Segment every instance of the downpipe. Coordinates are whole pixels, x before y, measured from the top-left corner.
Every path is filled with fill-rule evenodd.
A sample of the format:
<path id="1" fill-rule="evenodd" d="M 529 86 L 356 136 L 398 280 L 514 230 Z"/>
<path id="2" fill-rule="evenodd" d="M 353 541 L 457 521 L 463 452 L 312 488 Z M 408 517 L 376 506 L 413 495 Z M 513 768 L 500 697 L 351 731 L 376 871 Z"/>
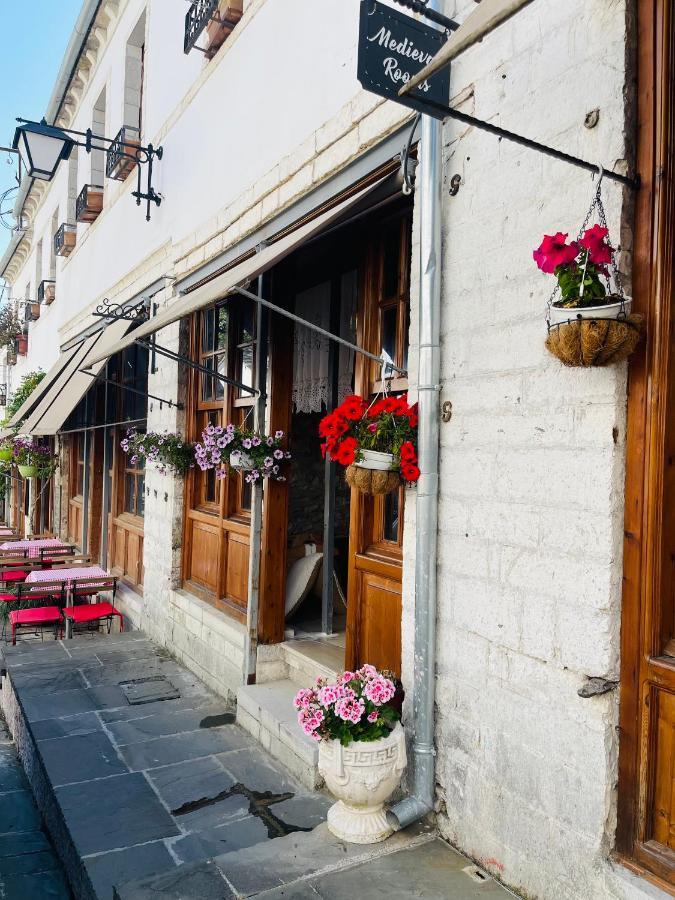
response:
<path id="1" fill-rule="evenodd" d="M 414 639 L 413 736 L 408 796 L 390 808 L 387 814 L 389 824 L 397 831 L 433 811 L 435 800 L 435 768 L 434 723 L 436 645 L 438 491 L 439 485 L 439 423 L 440 357 L 442 126 L 438 120 L 424 114 L 422 118 L 420 181 L 420 274 L 418 396 L 419 414 L 418 437 L 418 461 L 421 474 L 417 486 Z M 438 0 L 430 0 L 429 8 L 438 8 Z"/>

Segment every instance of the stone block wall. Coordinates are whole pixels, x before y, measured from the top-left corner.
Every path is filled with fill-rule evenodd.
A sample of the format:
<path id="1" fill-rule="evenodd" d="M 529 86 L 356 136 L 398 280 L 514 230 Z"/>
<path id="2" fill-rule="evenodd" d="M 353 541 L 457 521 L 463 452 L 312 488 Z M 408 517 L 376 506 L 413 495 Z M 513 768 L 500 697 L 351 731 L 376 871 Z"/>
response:
<path id="1" fill-rule="evenodd" d="M 450 121 L 444 127 L 442 397 L 453 404 L 453 420 L 441 426 L 441 475 L 439 517 L 437 720 L 437 799 L 441 833 L 506 883 L 541 900 L 587 900 L 623 896 L 607 863 L 614 839 L 618 691 L 586 701 L 576 694 L 589 676 L 618 678 L 626 386 L 625 366 L 594 370 L 567 369 L 545 351 L 545 308 L 554 282 L 537 271 L 531 255 L 544 233 L 565 232 L 576 238 L 596 185 L 588 173 Z M 623 2 L 542 2 L 530 5 L 452 65 L 452 94 L 462 110 L 569 152 L 622 170 L 630 150 L 625 131 L 627 15 Z M 604 195 L 614 242 L 626 238 L 630 207 L 621 187 L 606 181 Z M 414 513 L 410 503 L 406 515 L 405 627 L 413 605 Z M 404 632 L 404 676 L 411 678 L 409 627 Z M 593 130 L 583 126 L 586 112 L 599 108 L 599 122 Z M 457 196 L 448 195 L 449 179 L 458 173 L 462 180 Z"/>

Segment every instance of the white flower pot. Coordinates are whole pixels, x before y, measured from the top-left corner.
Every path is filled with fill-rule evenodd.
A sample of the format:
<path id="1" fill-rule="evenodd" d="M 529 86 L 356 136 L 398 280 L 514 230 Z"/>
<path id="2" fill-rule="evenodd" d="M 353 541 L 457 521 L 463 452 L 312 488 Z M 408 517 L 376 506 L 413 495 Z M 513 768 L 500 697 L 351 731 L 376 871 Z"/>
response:
<path id="1" fill-rule="evenodd" d="M 327 816 L 328 829 L 337 837 L 350 843 L 367 844 L 383 841 L 394 832 L 387 821 L 384 805 L 398 786 L 407 762 L 404 730 L 398 722 L 389 736 L 373 742 L 355 741 L 345 748 L 336 740 L 321 742 L 319 746 L 318 768 L 331 792 L 339 801 L 329 809 Z"/>
<path id="2" fill-rule="evenodd" d="M 233 468 L 240 470 L 251 470 L 255 468 L 253 459 L 246 453 L 243 451 L 235 450 L 230 454 L 229 463 Z"/>
<path id="3" fill-rule="evenodd" d="M 365 469 L 385 471 L 394 468 L 394 454 L 364 449 L 361 451 L 362 459 L 355 463 L 356 466 Z"/>
<path id="4" fill-rule="evenodd" d="M 550 309 L 550 321 L 552 325 L 574 321 L 578 319 L 616 319 L 622 308 L 622 304 L 619 302 L 591 307 L 579 308 L 563 308 L 552 305 Z M 623 305 L 623 310 L 627 316 L 630 314 L 632 301 L 629 299 L 625 299 Z"/>

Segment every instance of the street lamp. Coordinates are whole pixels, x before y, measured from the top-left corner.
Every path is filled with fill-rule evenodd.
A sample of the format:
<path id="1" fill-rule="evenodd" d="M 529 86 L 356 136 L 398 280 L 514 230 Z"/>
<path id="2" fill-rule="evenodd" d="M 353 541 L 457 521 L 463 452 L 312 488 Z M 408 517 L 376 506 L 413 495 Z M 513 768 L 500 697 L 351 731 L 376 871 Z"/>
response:
<path id="1" fill-rule="evenodd" d="M 113 139 L 91 133 L 91 129 L 83 132 L 48 125 L 44 118 L 40 123 L 19 118 L 12 149 L 18 152 L 30 177 L 51 181 L 60 162 L 69 158 L 74 146 L 84 147 L 87 153 L 99 150 L 116 159 L 130 159 L 137 168 L 137 190 L 132 192 L 138 206 L 143 199 L 147 202 L 146 219 L 150 219 L 151 202 L 159 206 L 163 200 L 152 187 L 153 160 L 163 158 L 162 146 L 155 148 L 151 143 L 145 146 L 123 139 L 124 127 L 117 137 Z M 144 192 L 141 188 L 141 165 L 147 165 L 147 186 Z"/>
<path id="2" fill-rule="evenodd" d="M 75 142 L 62 129 L 48 125 L 44 119 L 39 123 L 27 122 L 17 127 L 13 142 L 13 149 L 18 150 L 26 170 L 29 176 L 47 181 L 51 181 L 61 160 L 67 160 L 71 154 Z"/>

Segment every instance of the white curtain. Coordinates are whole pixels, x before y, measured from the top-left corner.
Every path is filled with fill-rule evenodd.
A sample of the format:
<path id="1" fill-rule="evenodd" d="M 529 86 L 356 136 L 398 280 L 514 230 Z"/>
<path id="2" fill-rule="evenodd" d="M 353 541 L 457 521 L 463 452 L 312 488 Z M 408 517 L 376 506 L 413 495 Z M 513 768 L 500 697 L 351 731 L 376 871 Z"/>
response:
<path id="1" fill-rule="evenodd" d="M 294 411 L 306 413 L 320 412 L 329 406 L 329 389 L 328 366 L 329 339 L 296 322 L 294 337 L 294 374 L 292 395 Z M 307 321 L 330 331 L 330 282 L 325 282 L 296 295 L 295 313 Z M 349 272 L 342 276 L 341 293 L 341 311 L 340 336 L 354 343 L 357 284 L 357 272 Z M 338 404 L 352 392 L 354 361 L 354 352 L 343 346 L 339 346 L 338 386 Z"/>

